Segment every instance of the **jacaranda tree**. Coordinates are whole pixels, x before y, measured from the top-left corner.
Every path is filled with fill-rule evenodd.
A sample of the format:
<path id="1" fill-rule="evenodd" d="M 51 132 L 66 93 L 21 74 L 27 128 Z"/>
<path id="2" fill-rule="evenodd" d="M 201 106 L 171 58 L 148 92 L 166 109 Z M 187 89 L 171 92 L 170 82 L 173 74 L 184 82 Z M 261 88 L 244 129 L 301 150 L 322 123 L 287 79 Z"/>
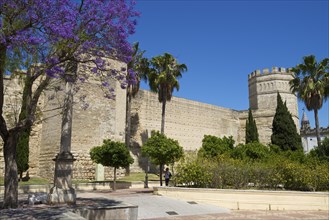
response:
<path id="1" fill-rule="evenodd" d="M 76 80 L 86 81 L 92 72 L 98 78 L 101 85 L 106 89 L 105 96 L 111 99 L 114 95 L 114 91 L 109 85 L 108 80 L 113 78 L 119 80 L 123 88 L 127 86 L 126 70 L 118 71 L 112 67 L 109 59 L 116 59 L 129 63 L 132 51 L 127 37 L 134 33 L 134 28 L 136 24 L 135 18 L 138 14 L 134 9 L 135 1 L 118 1 L 84 0 L 77 1 L 69 0 L 37 0 L 33 1 L 11 0 L 0 0 L 0 134 L 4 142 L 5 176 L 4 208 L 16 208 L 18 203 L 17 181 L 16 146 L 20 135 L 23 131 L 32 126 L 35 120 L 35 113 L 38 100 L 44 88 L 48 85 L 51 78 L 60 78 L 64 76 L 67 63 L 75 62 L 79 64 L 79 73 Z M 11 74 L 6 61 L 18 51 L 21 60 L 20 67 L 26 70 L 24 90 L 28 91 L 22 99 L 25 110 L 25 117 L 21 117 L 14 127 L 9 128 L 3 113 L 4 97 L 4 74 Z M 36 79 L 41 79 L 40 83 L 34 89 Z M 134 78 L 133 72 L 131 78 Z"/>

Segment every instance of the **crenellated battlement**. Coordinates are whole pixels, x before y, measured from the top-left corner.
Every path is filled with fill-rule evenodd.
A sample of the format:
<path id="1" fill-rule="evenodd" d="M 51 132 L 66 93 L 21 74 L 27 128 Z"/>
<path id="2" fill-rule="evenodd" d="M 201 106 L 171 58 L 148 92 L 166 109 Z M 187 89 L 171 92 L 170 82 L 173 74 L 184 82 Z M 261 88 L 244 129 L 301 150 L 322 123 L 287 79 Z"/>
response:
<path id="1" fill-rule="evenodd" d="M 293 73 L 291 68 L 276 67 L 272 67 L 271 69 L 267 68 L 260 70 L 256 70 L 249 74 L 248 77 L 249 101 L 249 107 L 254 110 L 267 110 L 271 109 L 274 113 L 277 105 L 277 93 L 279 92 L 282 98 L 286 103 L 289 110 L 292 115 L 296 125 L 298 124 L 298 105 L 297 100 L 295 94 L 291 92 L 289 81 L 293 79 Z"/>
<path id="2" fill-rule="evenodd" d="M 269 68 L 265 68 L 261 70 L 258 70 L 260 69 L 254 71 L 250 74 L 248 75 L 248 79 L 250 79 L 258 76 L 265 75 L 273 74 L 277 73 L 284 74 L 291 74 L 291 68 L 277 67 L 272 67 L 271 70 L 271 72 Z"/>

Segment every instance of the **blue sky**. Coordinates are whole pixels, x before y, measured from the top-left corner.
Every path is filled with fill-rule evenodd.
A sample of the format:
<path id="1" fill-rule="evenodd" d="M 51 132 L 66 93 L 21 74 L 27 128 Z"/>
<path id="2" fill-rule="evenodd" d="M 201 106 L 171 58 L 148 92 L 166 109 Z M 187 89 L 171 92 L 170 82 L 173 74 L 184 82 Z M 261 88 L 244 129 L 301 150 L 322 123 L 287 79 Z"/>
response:
<path id="1" fill-rule="evenodd" d="M 329 57 L 328 35 L 329 25 L 329 0 L 276 0 L 272 1 L 266 0 L 251 1 L 191 0 L 137 0 L 137 8 L 141 13 L 138 23 L 136 33 L 131 39 L 132 43 L 139 40 L 141 49 L 146 50 L 145 56 L 149 58 L 168 52 L 176 57 L 180 63 L 185 63 L 188 67 L 188 72 L 184 73 L 180 83 L 181 89 L 173 95 L 236 110 L 245 110 L 249 108 L 248 93 L 248 74 L 257 69 L 276 67 L 292 67 L 301 62 L 303 56 L 314 54 L 318 60 Z M 329 124 L 329 102 L 326 102 L 320 112 L 320 125 L 326 128 Z M 306 112 L 312 127 L 314 127 L 313 112 Z M 304 103 L 299 103 L 300 118 L 304 107 Z M 148 85 L 142 85 L 142 88 L 148 89 Z"/>

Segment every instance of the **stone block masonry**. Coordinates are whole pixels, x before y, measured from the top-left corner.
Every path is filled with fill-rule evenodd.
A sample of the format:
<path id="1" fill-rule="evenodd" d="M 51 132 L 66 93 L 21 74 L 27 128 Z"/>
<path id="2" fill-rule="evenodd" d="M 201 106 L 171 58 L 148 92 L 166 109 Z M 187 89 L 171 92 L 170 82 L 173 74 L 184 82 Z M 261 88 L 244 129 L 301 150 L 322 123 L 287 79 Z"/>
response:
<path id="1" fill-rule="evenodd" d="M 104 93 L 96 81 L 90 81 L 82 84 L 79 91 L 74 98 L 75 103 L 73 112 L 72 139 L 71 146 L 73 155 L 76 159 L 73 165 L 73 179 L 95 179 L 95 169 L 96 165 L 91 161 L 89 152 L 92 147 L 101 145 L 104 139 L 110 139 L 118 141 L 124 141 L 125 117 L 125 90 L 121 89 L 118 82 L 113 81 L 111 85 L 116 91 L 116 100 L 110 100 L 104 97 Z M 44 177 L 49 179 L 53 179 L 54 167 L 54 163 L 52 160 L 59 151 L 60 141 L 61 113 L 62 109 L 52 110 L 61 105 L 64 96 L 59 92 L 56 96 L 57 98 L 48 103 L 49 111 L 45 111 L 44 116 L 45 120 L 43 124 L 42 136 L 40 146 L 40 153 L 39 170 L 36 172 L 38 176 Z M 81 106 L 80 96 L 86 96 L 86 101 L 90 107 L 84 110 Z M 110 172 L 105 172 L 105 178 L 110 177 Z"/>
<path id="2" fill-rule="evenodd" d="M 171 101 L 166 103 L 166 111 L 165 134 L 169 137 L 179 141 L 186 151 L 193 151 L 201 147 L 204 135 L 227 136 L 233 136 L 233 138 L 239 142 L 241 142 L 239 132 L 240 127 L 239 118 L 240 112 L 211 105 L 181 98 L 173 97 Z M 141 90 L 133 101 L 132 105 L 133 125 L 133 141 L 138 145 L 142 145 L 144 141 L 143 138 L 144 138 L 143 134 L 149 134 L 153 130 L 160 130 L 161 124 L 161 116 L 162 104 L 158 102 L 157 94 L 145 90 Z"/>
<path id="3" fill-rule="evenodd" d="M 73 115 L 72 152 L 76 160 L 73 165 L 73 178 L 94 180 L 96 176 L 96 165 L 90 159 L 89 152 L 92 147 L 101 145 L 104 139 L 110 139 L 124 142 L 125 129 L 126 91 L 120 88 L 119 82 L 113 81 L 112 85 L 116 93 L 116 100 L 109 100 L 103 97 L 103 93 L 96 81 L 91 80 L 82 85 L 79 92 L 74 98 L 75 103 Z M 220 137 L 232 136 L 236 143 L 245 143 L 245 128 L 248 110 L 239 111 L 176 97 L 173 97 L 171 101 L 167 102 L 166 111 L 165 134 L 169 137 L 177 140 L 186 151 L 195 151 L 201 147 L 204 135 L 212 135 Z M 272 131 L 272 123 L 276 107 L 276 98 L 278 91 L 289 108 L 298 127 L 298 118 L 297 97 L 290 92 L 289 82 L 293 76 L 287 69 L 274 67 L 271 71 L 268 69 L 255 71 L 248 76 L 249 101 L 258 129 L 260 141 L 265 144 L 270 143 Z M 61 105 L 63 101 L 63 95 L 60 91 L 55 95 L 56 99 L 47 99 L 52 95 L 49 89 L 40 104 L 43 110 L 42 121 L 34 126 L 30 143 L 30 175 L 34 175 L 52 179 L 54 174 L 54 164 L 53 159 L 59 151 L 61 119 Z M 131 172 L 140 171 L 145 171 L 147 164 L 145 158 L 141 158 L 140 149 L 150 135 L 152 130 L 160 130 L 161 122 L 161 105 L 156 94 L 141 89 L 132 102 L 132 122 L 131 135 L 133 146 L 130 150 L 136 161 L 131 168 Z M 20 85 L 11 80 L 7 80 L 5 87 L 10 88 L 12 93 L 21 91 Z M 90 106 L 83 111 L 79 97 L 86 94 L 86 101 Z M 105 179 L 111 179 L 114 171 L 110 168 L 104 168 Z M 14 113 L 7 101 L 4 109 L 8 116 Z M 4 164 L 2 153 L 0 159 L 0 175 L 3 175 Z M 114 62 L 117 68 L 121 68 L 125 64 Z M 5 100 L 14 97 L 8 93 Z M 119 170 L 118 175 L 123 174 L 124 170 Z"/>
<path id="4" fill-rule="evenodd" d="M 274 116 L 277 104 L 277 93 L 281 93 L 280 94 L 284 103 L 286 101 L 287 106 L 292 116 L 298 131 L 299 120 L 298 111 L 298 106 L 297 99 L 296 95 L 291 92 L 290 88 L 289 81 L 293 79 L 293 73 L 288 69 L 284 68 L 272 67 L 272 71 L 270 73 L 269 69 L 263 69 L 263 71 L 257 70 L 252 73 L 248 75 L 249 101 L 249 107 L 253 110 L 260 110 L 269 121 L 266 123 L 270 123 Z M 272 118 L 267 116 L 272 115 Z M 262 117 L 262 114 L 259 116 Z M 257 124 L 257 117 L 256 122 Z"/>

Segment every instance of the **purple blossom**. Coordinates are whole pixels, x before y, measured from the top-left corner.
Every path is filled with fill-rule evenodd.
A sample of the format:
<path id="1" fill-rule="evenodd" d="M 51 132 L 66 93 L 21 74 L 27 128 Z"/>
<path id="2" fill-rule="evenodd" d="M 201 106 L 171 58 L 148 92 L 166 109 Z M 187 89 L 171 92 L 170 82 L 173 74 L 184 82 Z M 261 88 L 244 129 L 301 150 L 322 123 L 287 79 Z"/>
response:
<path id="1" fill-rule="evenodd" d="M 105 87 L 109 87 L 109 83 L 107 82 L 102 82 L 102 86 Z"/>
<path id="2" fill-rule="evenodd" d="M 132 69 L 128 69 L 127 77 L 126 81 L 127 80 L 128 85 L 135 85 L 137 82 L 136 78 L 136 74 Z"/>
<path id="3" fill-rule="evenodd" d="M 96 64 L 96 67 L 90 69 L 97 77 L 102 76 L 101 71 L 106 71 L 104 76 L 113 77 L 119 80 L 124 89 L 128 83 L 133 83 L 135 77 L 134 73 L 128 71 L 129 81 L 126 82 L 125 70 L 113 70 L 105 69 L 109 66 L 103 57 L 114 57 L 124 62 L 129 62 L 131 59 L 132 49 L 128 40 L 129 36 L 135 32 L 136 20 L 140 13 L 134 10 L 136 0 L 121 0 L 115 1 L 93 0 L 84 0 L 81 6 L 81 1 L 63 0 L 36 0 L 32 1 L 22 0 L 0 0 L 1 15 L 0 18 L 0 44 L 5 45 L 8 52 L 12 52 L 15 48 L 21 48 L 25 52 L 26 56 L 35 55 L 39 58 L 38 63 L 44 64 L 43 66 L 47 67 L 46 72 L 49 76 L 57 78 L 64 76 L 64 70 L 65 62 L 73 59 L 78 62 L 82 62 L 78 77 L 81 82 L 85 81 L 88 77 L 83 72 L 92 64 Z M 12 18 L 12 11 L 19 12 L 15 17 L 12 23 L 7 24 L 9 27 L 3 27 L 3 19 Z M 114 98 L 114 91 L 109 90 L 107 96 Z M 4 28 L 12 29 L 12 32 L 4 31 Z"/>
<path id="4" fill-rule="evenodd" d="M 96 73 L 98 72 L 98 69 L 95 67 L 91 69 L 91 72 Z"/>

